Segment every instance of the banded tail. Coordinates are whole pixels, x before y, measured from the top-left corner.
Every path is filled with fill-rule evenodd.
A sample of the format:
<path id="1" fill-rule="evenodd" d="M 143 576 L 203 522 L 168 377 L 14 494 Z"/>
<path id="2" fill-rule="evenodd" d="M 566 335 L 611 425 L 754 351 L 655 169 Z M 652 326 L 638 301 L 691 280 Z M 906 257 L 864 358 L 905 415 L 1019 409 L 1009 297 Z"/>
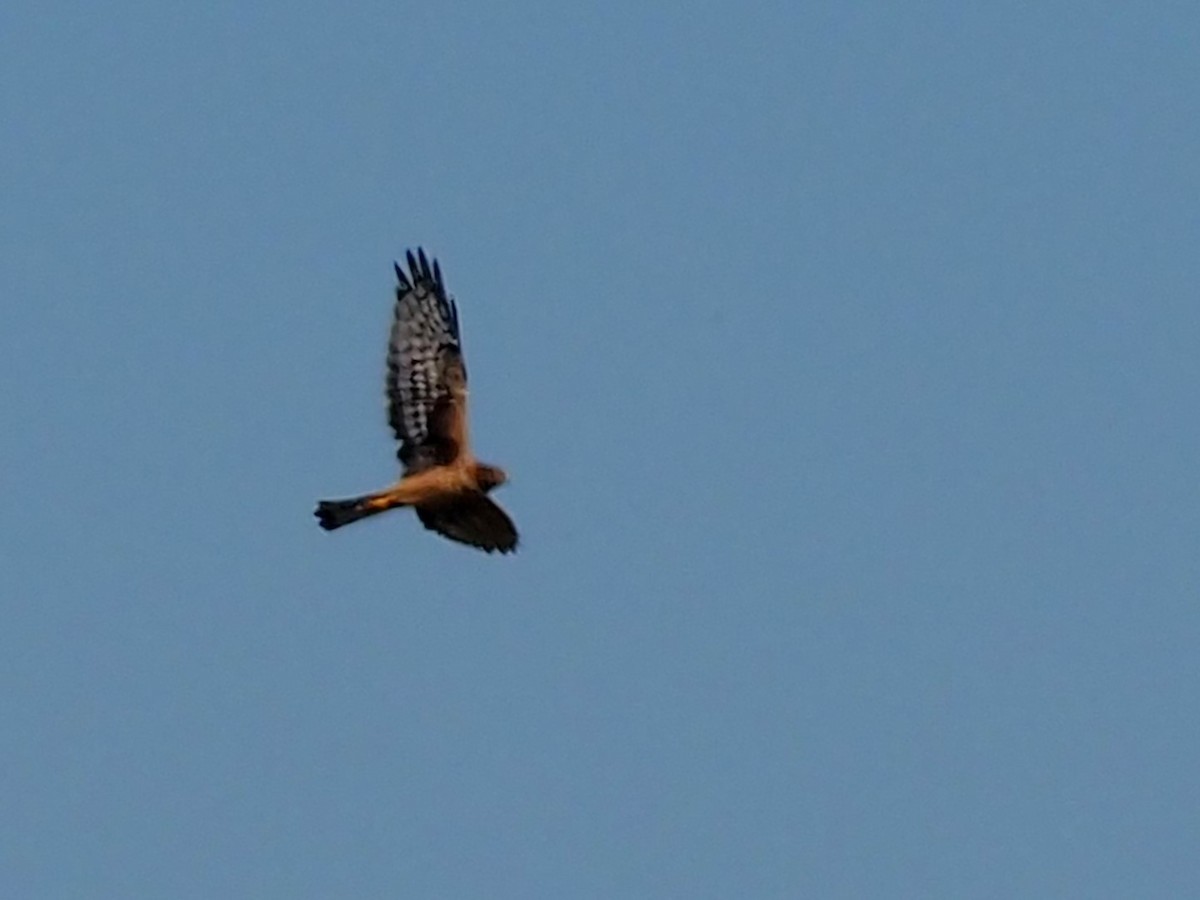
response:
<path id="1" fill-rule="evenodd" d="M 318 519 L 321 528 L 331 531 L 388 510 L 399 504 L 389 501 L 385 496 L 372 494 L 348 499 L 319 501 L 314 514 Z"/>

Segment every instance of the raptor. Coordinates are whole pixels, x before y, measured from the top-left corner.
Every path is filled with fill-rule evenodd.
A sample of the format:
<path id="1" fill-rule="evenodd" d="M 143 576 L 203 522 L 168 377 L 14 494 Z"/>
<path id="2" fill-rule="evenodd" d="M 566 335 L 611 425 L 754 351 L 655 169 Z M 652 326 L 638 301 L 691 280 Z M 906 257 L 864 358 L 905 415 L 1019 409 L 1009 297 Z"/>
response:
<path id="1" fill-rule="evenodd" d="M 487 494 L 507 481 L 507 474 L 500 468 L 477 461 L 470 448 L 467 407 L 468 386 L 456 303 L 445 287 L 439 264 L 419 249 L 406 255 L 408 270 L 395 263 L 397 283 L 394 317 L 388 341 L 386 391 L 389 422 L 398 442 L 402 473 L 399 481 L 384 490 L 347 499 L 319 501 L 315 513 L 321 527 L 330 531 L 394 508 L 412 507 L 423 526 L 448 538 L 489 552 L 509 553 L 516 549 L 519 537 L 511 519 Z"/>

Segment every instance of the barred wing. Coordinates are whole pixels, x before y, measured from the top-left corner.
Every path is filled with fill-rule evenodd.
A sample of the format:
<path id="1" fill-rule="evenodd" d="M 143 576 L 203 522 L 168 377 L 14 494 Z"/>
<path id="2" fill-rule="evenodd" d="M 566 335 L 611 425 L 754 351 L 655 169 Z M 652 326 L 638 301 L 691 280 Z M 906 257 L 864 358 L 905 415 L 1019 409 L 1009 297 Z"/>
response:
<path id="1" fill-rule="evenodd" d="M 465 435 L 465 375 L 456 306 L 446 291 L 438 262 L 430 262 L 421 248 L 417 253 L 407 252 L 408 273 L 396 263 L 397 297 L 387 354 L 387 395 L 390 427 L 401 444 L 398 455 L 407 472 L 452 462 L 461 448 L 458 438 Z"/>

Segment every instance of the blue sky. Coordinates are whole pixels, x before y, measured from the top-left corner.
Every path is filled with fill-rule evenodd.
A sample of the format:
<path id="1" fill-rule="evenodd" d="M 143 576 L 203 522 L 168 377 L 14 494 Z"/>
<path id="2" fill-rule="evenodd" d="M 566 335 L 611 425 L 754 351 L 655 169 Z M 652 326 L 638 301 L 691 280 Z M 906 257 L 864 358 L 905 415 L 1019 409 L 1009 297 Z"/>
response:
<path id="1" fill-rule="evenodd" d="M 1198 489 L 1200 12 L 1185 4 L 960 3 L 430 4 L 14 4 L 0 12 L 0 241 L 6 514 L 0 520 L 1 881 L 11 897 L 1181 897 L 1200 892 Z M 314 500 L 383 486 L 396 472 L 381 396 L 392 260 L 419 243 L 439 257 L 462 314 L 477 453 L 512 473 L 498 496 L 523 531 L 519 554 L 497 559 L 440 540 L 400 513 L 327 535 L 310 518 Z"/>

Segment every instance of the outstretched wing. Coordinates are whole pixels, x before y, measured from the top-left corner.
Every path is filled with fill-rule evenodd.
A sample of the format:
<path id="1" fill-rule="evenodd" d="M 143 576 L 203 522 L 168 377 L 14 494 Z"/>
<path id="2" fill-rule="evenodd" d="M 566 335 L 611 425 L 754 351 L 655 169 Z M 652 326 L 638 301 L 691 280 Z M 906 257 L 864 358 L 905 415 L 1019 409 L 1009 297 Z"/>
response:
<path id="1" fill-rule="evenodd" d="M 389 422 L 401 445 L 398 454 L 407 471 L 417 471 L 455 460 L 466 437 L 465 414 L 466 369 L 463 360 L 457 312 L 453 299 L 446 292 L 439 265 L 418 248 L 417 255 L 407 252 L 408 273 L 396 263 L 397 297 L 387 356 L 387 390 Z"/>
<path id="2" fill-rule="evenodd" d="M 518 535 L 513 523 L 504 511 L 482 493 L 463 494 L 451 501 L 416 508 L 417 515 L 424 526 L 450 539 L 482 549 L 489 553 L 496 551 L 507 553 L 515 550 L 518 542 Z"/>

